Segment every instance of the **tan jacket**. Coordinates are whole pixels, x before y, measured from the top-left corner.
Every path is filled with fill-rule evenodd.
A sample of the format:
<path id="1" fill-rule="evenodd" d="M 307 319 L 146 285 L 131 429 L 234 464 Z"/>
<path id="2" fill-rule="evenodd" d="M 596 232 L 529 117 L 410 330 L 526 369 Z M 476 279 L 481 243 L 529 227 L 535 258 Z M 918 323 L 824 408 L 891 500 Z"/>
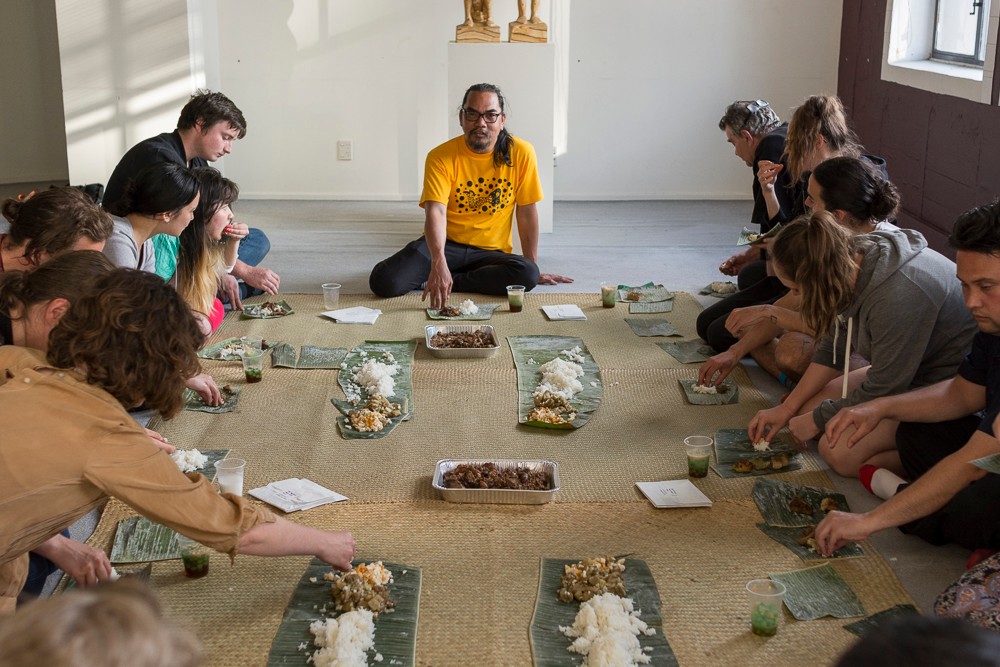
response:
<path id="1" fill-rule="evenodd" d="M 121 500 L 146 517 L 234 557 L 242 534 L 260 523 L 274 522 L 273 513 L 246 503 L 241 497 L 215 493 L 208 479 L 199 474 L 184 475 L 165 452 L 156 447 L 112 395 L 86 382 L 79 372 L 51 369 L 41 352 L 5 345 L 0 348 L 0 577 L 0 598 L 16 598 L 26 576 L 27 553 L 112 496 Z M 0 610 L 13 606 L 9 599 L 0 599 Z"/>

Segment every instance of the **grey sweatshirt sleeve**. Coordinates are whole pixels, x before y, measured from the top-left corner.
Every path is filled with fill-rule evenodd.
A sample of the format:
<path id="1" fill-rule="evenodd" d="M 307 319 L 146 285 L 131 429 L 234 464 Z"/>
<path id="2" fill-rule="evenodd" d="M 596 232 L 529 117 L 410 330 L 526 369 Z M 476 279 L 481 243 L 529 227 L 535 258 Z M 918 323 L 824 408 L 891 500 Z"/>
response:
<path id="1" fill-rule="evenodd" d="M 110 238 L 106 241 L 103 252 L 117 267 L 133 269 L 139 268 L 139 249 L 131 233 L 131 226 L 126 222 L 115 219 L 114 224 L 114 229 Z M 128 230 L 124 229 L 127 224 Z"/>
<path id="2" fill-rule="evenodd" d="M 920 287 L 909 281 L 900 281 L 889 290 L 882 291 L 863 306 L 854 323 L 855 337 L 866 336 L 870 341 L 869 361 L 873 362 L 863 383 L 848 394 L 847 399 L 825 400 L 816 407 L 813 413 L 815 423 L 820 430 L 825 430 L 826 424 L 841 408 L 855 405 L 883 396 L 905 392 L 910 388 L 932 338 L 936 335 L 937 320 L 940 308 Z M 837 354 L 838 367 L 842 368 L 846 342 L 846 324 L 838 337 Z"/>

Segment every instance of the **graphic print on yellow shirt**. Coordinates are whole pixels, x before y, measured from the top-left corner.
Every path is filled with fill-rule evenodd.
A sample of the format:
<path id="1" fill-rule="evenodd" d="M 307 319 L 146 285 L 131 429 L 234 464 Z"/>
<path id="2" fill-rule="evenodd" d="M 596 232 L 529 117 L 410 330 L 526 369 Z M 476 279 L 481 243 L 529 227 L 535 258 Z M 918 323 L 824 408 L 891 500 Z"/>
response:
<path id="1" fill-rule="evenodd" d="M 530 205 L 543 199 L 534 149 L 531 144 L 516 137 L 512 137 L 511 157 L 512 165 L 494 166 L 492 153 L 478 154 L 468 149 L 463 136 L 458 136 L 432 150 L 427 156 L 421 206 L 427 201 L 435 201 L 446 205 L 447 229 L 447 240 L 490 250 L 512 251 L 513 218 L 516 207 Z"/>
<path id="2" fill-rule="evenodd" d="M 493 177 L 488 179 L 480 177 L 474 181 L 469 180 L 457 187 L 455 191 L 458 213 L 478 213 L 476 212 L 495 214 L 502 209 L 513 204 L 513 195 L 512 184 L 508 179 Z"/>

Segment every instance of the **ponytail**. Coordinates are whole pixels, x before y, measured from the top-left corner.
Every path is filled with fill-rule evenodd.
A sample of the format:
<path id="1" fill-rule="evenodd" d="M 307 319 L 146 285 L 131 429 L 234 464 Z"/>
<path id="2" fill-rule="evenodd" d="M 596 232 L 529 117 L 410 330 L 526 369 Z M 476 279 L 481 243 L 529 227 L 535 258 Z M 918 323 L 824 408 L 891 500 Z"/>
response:
<path id="1" fill-rule="evenodd" d="M 778 271 L 794 283 L 801 295 L 800 311 L 807 326 L 819 336 L 831 332 L 838 316 L 852 301 L 857 267 L 854 260 L 855 244 L 853 234 L 837 222 L 830 211 L 821 211 L 800 217 L 784 227 L 776 236 L 771 248 L 772 258 Z"/>

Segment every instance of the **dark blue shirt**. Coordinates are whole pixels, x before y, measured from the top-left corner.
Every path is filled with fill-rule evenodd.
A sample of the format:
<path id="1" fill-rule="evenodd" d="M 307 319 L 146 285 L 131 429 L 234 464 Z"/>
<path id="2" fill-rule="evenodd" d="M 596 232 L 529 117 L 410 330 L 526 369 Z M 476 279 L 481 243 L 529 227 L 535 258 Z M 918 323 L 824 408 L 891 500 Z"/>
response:
<path id="1" fill-rule="evenodd" d="M 993 422 L 1000 410 L 1000 336 L 984 333 L 980 331 L 973 338 L 972 349 L 958 369 L 958 374 L 963 378 L 971 383 L 985 387 L 986 393 L 986 401 L 985 408 L 982 413 L 983 418 L 977 429 L 993 437 Z"/>

